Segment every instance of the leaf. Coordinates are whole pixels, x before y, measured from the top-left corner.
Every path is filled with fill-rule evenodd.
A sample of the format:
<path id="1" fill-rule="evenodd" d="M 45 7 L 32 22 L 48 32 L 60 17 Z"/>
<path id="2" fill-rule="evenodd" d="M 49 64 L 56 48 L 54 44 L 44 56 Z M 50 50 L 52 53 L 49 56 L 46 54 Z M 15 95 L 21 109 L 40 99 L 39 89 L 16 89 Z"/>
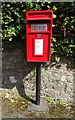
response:
<path id="1" fill-rule="evenodd" d="M 60 100 L 60 104 L 64 104 L 64 101 L 62 100 Z"/>
<path id="2" fill-rule="evenodd" d="M 42 2 L 41 6 L 45 6 L 44 2 L 43 4 Z"/>
<path id="3" fill-rule="evenodd" d="M 46 7 L 50 9 L 50 6 L 49 5 Z"/>
<path id="4" fill-rule="evenodd" d="M 53 25 L 52 23 L 52 27 L 55 27 L 54 23 Z"/>
<path id="5" fill-rule="evenodd" d="M 54 4 L 53 9 L 53 10 L 57 10 L 57 8 Z"/>
<path id="6" fill-rule="evenodd" d="M 7 4 L 7 7 L 10 7 L 10 4 Z"/>
<path id="7" fill-rule="evenodd" d="M 56 38 L 52 38 L 54 42 L 56 42 Z"/>
<path id="8" fill-rule="evenodd" d="M 12 41 L 12 38 L 10 38 L 9 41 Z"/>
<path id="9" fill-rule="evenodd" d="M 69 45 L 69 47 L 75 47 L 75 45 Z"/>
<path id="10" fill-rule="evenodd" d="M 56 18 L 56 16 L 57 15 L 53 14 L 53 18 Z"/>
<path id="11" fill-rule="evenodd" d="M 25 9 L 23 10 L 22 11 L 22 12 L 26 12 L 26 9 Z"/>
<path id="12" fill-rule="evenodd" d="M 57 57 L 56 55 L 55 59 L 58 63 L 60 61 L 60 57 Z"/>

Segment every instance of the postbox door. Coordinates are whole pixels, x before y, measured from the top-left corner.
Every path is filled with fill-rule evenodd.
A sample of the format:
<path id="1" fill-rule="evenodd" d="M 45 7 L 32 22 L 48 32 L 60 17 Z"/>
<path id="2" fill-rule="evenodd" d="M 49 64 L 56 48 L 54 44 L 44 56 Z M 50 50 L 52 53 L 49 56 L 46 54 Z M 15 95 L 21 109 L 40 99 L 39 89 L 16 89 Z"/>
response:
<path id="1" fill-rule="evenodd" d="M 49 60 L 50 54 L 50 34 L 46 33 L 47 34 L 36 34 L 32 33 L 34 34 L 30 34 L 28 35 L 27 48 L 27 57 L 28 61 L 32 61 L 33 62 L 35 61 L 38 62 L 36 61 L 41 62 L 39 61 L 43 62 L 43 60 L 47 62 Z"/>

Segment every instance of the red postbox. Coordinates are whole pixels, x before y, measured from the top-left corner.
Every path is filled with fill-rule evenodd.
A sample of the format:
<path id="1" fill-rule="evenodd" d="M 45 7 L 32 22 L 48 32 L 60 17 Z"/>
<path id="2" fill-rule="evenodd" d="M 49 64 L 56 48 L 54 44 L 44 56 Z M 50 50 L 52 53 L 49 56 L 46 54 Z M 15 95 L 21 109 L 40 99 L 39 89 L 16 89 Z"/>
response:
<path id="1" fill-rule="evenodd" d="M 26 14 L 26 41 L 27 47 L 26 45 L 27 57 L 27 62 L 50 62 L 51 54 L 51 47 L 52 33 L 52 29 L 53 15 L 53 11 L 49 10 L 46 10 L 42 11 L 27 11 Z"/>

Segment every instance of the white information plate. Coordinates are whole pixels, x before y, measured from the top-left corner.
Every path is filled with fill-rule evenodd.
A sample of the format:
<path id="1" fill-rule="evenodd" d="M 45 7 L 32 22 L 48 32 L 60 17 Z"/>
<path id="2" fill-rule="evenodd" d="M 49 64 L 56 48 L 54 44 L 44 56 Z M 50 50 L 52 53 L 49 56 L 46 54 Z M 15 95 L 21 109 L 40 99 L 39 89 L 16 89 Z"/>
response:
<path id="1" fill-rule="evenodd" d="M 43 55 L 43 39 L 35 39 L 35 55 Z"/>

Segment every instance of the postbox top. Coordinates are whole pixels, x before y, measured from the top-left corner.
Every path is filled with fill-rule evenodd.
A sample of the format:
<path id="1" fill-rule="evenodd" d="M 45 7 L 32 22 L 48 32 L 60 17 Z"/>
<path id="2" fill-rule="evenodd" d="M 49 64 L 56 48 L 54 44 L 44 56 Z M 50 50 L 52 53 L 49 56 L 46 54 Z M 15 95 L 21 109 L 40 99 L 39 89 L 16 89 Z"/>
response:
<path id="1" fill-rule="evenodd" d="M 26 16 L 27 20 L 40 20 L 47 19 L 45 20 L 52 19 L 53 11 L 51 10 L 44 10 L 40 11 L 28 11 L 26 12 Z"/>
<path id="2" fill-rule="evenodd" d="M 47 12 L 45 13 L 50 12 L 54 12 L 51 10 L 42 10 L 40 11 L 27 11 L 27 13 L 36 13 L 36 12 L 38 13 Z"/>

